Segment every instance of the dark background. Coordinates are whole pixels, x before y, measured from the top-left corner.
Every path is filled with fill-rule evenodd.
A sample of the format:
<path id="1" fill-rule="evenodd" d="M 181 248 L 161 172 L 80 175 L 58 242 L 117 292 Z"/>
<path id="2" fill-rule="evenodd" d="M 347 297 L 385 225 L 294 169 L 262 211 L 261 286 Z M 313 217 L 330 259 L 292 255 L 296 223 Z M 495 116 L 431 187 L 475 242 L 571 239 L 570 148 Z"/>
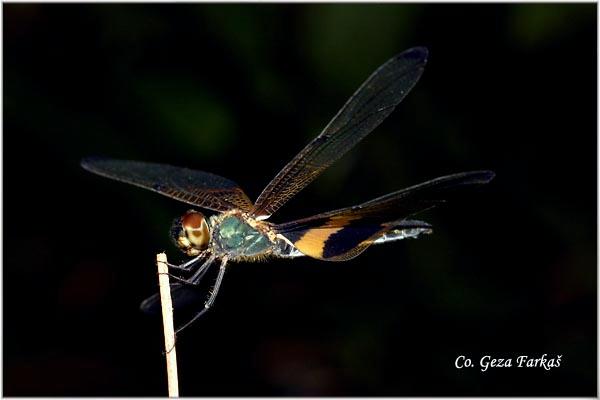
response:
<path id="1" fill-rule="evenodd" d="M 390 396 L 411 395 L 596 395 L 596 87 L 596 4 L 417 5 L 276 5 L 122 5 L 114 4 L 62 5 L 4 4 L 4 26 L 4 271 L 4 395 L 166 395 L 161 320 L 141 314 L 138 303 L 156 290 L 155 253 L 166 249 L 172 262 L 183 259 L 167 237 L 171 221 L 190 207 L 167 198 L 92 175 L 78 167 L 81 157 L 95 155 L 169 163 L 213 172 L 238 182 L 253 199 L 286 162 L 322 129 L 356 88 L 380 64 L 402 50 L 419 44 L 430 48 L 429 63 L 420 82 L 400 106 L 376 131 L 274 216 L 275 223 L 357 203 L 441 175 L 465 170 L 493 169 L 498 177 L 491 183 L 421 217 L 435 225 L 434 235 L 375 247 L 347 263 L 326 263 L 309 258 L 231 265 L 214 310 L 182 334 L 177 345 L 182 395 L 297 395 Z M 456 369 L 453 362 L 461 354 L 478 361 L 485 354 L 501 358 L 563 356 L 560 369 Z"/>

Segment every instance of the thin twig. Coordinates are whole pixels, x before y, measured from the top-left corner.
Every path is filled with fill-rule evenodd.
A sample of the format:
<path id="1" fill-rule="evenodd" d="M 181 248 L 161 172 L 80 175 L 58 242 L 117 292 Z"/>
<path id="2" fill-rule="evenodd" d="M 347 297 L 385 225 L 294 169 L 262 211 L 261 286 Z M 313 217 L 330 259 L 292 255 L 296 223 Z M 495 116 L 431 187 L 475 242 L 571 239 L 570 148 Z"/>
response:
<path id="1" fill-rule="evenodd" d="M 156 255 L 158 270 L 159 284 L 161 301 L 165 342 L 168 384 L 168 391 L 169 397 L 179 397 L 178 379 L 174 329 L 173 318 L 173 311 L 167 263 L 167 258 L 165 253 L 161 253 Z"/>

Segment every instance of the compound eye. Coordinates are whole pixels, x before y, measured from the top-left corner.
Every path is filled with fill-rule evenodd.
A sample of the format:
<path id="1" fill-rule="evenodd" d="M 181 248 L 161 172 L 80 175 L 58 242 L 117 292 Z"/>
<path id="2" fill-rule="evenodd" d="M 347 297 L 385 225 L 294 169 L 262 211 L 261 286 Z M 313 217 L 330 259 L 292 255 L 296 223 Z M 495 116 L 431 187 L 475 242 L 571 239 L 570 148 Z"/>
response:
<path id="1" fill-rule="evenodd" d="M 201 250 L 207 248 L 210 238 L 210 234 L 207 222 L 203 214 L 196 211 L 188 211 L 182 218 L 181 222 L 185 235 L 193 247 Z"/>
<path id="2" fill-rule="evenodd" d="M 200 229 L 205 221 L 205 219 L 202 213 L 195 211 L 189 211 L 182 217 L 182 225 L 186 230 L 188 229 L 192 230 L 196 229 Z"/>

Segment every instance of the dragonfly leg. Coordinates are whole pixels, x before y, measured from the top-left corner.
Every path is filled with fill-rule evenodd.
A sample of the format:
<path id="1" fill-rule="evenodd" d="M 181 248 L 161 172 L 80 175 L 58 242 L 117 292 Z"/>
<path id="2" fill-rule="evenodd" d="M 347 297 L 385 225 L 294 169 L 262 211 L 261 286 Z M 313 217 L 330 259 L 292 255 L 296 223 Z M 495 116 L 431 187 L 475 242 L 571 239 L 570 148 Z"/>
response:
<path id="1" fill-rule="evenodd" d="M 206 252 L 204 251 L 197 256 L 179 265 L 172 264 L 170 263 L 166 263 L 169 268 L 185 271 L 189 271 L 196 264 L 206 255 Z M 167 272 L 165 274 L 178 281 L 185 283 L 187 283 L 187 280 L 182 278 L 178 276 Z"/>
<path id="2" fill-rule="evenodd" d="M 182 283 L 195 286 L 199 284 L 201 280 L 209 268 L 216 258 L 216 256 L 212 255 L 196 270 L 196 272 L 189 278 L 185 279 L 172 274 L 168 273 L 167 274 L 176 280 Z"/>
<path id="3" fill-rule="evenodd" d="M 177 281 L 185 284 L 189 284 L 189 280 L 167 272 L 168 273 L 164 273 L 173 279 Z M 174 283 L 170 283 L 171 286 L 176 284 Z"/>
<path id="4" fill-rule="evenodd" d="M 189 326 L 195 321 L 203 315 L 213 305 L 217 295 L 223 279 L 226 267 L 227 258 L 223 258 L 220 267 L 218 275 L 216 281 L 209 298 L 205 303 L 203 309 L 200 311 L 191 319 L 186 323 L 177 329 L 175 333 L 177 334 Z"/>
<path id="5" fill-rule="evenodd" d="M 200 254 L 193 258 L 179 265 L 168 263 L 167 264 L 168 267 L 174 269 L 186 271 L 189 271 L 192 267 L 194 265 L 198 262 L 206 255 L 206 251 L 204 251 L 200 253 Z"/>
<path id="6" fill-rule="evenodd" d="M 197 269 L 197 271 L 185 282 L 191 285 L 198 285 L 205 274 L 216 258 L 216 256 L 212 255 Z"/>

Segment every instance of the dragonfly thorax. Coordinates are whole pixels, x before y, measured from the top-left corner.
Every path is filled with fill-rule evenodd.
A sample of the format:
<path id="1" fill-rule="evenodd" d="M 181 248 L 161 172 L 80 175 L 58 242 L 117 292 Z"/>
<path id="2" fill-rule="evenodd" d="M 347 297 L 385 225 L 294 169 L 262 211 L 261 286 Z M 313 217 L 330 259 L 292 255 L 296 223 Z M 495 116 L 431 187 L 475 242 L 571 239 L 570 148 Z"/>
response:
<path id="1" fill-rule="evenodd" d="M 269 252 L 273 245 L 266 232 L 255 226 L 253 227 L 248 220 L 241 215 L 233 214 L 229 214 L 212 221 L 212 245 L 216 253 L 223 253 L 229 256 L 230 260 L 239 257 L 250 257 L 263 255 Z"/>

